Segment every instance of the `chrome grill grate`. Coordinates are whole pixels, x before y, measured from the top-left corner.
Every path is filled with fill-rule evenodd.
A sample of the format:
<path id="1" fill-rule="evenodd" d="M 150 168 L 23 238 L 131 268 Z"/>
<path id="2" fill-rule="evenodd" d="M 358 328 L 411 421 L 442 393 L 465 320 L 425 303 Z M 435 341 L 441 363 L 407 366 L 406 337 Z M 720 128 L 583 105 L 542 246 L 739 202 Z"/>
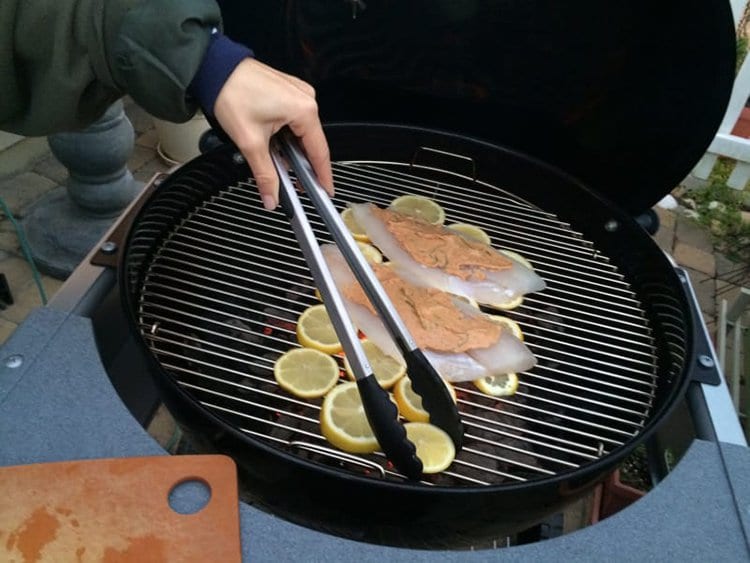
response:
<path id="1" fill-rule="evenodd" d="M 359 161 L 334 164 L 339 210 L 349 202 L 371 201 L 383 205 L 408 192 L 433 198 L 445 208 L 448 222 L 467 222 L 483 228 L 492 238 L 493 246 L 517 251 L 529 259 L 548 284 L 546 291 L 528 296 L 520 308 L 504 313 L 519 323 L 539 365 L 521 376 L 516 396 L 497 399 L 483 395 L 471 383 L 458 384 L 459 406 L 466 429 L 465 447 L 449 470 L 424 482 L 433 485 L 475 485 L 527 481 L 573 469 L 604 456 L 639 433 L 648 418 L 656 387 L 655 345 L 641 305 L 617 268 L 579 233 L 555 217 L 495 187 L 445 170 L 389 162 Z M 372 476 L 400 479 L 381 454 L 354 456 L 330 448 L 318 430 L 319 402 L 296 399 L 277 388 L 273 375 L 273 363 L 280 354 L 297 345 L 294 322 L 304 309 L 316 302 L 312 279 L 284 214 L 262 210 L 253 185 L 240 182 L 205 201 L 174 228 L 151 261 L 140 292 L 139 317 L 142 333 L 158 360 L 199 402 L 249 435 L 305 457 Z M 303 196 L 303 201 L 321 243 L 331 239 Z"/>

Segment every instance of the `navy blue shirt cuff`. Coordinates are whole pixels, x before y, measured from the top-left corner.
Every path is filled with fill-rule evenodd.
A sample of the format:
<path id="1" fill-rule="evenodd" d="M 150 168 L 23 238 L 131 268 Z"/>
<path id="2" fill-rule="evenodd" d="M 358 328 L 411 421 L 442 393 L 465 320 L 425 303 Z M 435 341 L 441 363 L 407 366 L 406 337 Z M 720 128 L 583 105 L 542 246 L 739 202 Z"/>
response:
<path id="1" fill-rule="evenodd" d="M 253 51 L 241 44 L 235 42 L 219 32 L 215 32 L 211 37 L 210 43 L 203 60 L 197 72 L 188 88 L 188 94 L 195 98 L 205 114 L 213 116 L 215 103 L 221 89 L 228 78 L 240 62 L 246 58 L 255 56 Z"/>

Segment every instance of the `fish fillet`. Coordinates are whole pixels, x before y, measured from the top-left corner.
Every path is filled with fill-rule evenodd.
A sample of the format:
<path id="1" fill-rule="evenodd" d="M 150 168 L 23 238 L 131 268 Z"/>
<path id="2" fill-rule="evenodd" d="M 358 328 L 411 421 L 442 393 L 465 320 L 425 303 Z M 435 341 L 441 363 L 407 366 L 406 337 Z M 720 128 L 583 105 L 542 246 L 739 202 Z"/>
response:
<path id="1" fill-rule="evenodd" d="M 525 294 L 544 289 L 546 284 L 541 277 L 521 263 L 481 242 L 468 240 L 447 228 L 427 224 L 419 220 L 368 203 L 351 205 L 352 211 L 357 222 L 365 231 L 374 244 L 392 261 L 400 276 L 414 285 L 436 288 L 457 295 L 471 298 L 484 305 L 499 306 L 511 302 Z M 432 262 L 427 266 L 424 254 L 416 258 L 419 245 L 429 249 L 430 254 L 426 255 Z"/>
<path id="2" fill-rule="evenodd" d="M 445 380 L 453 382 L 469 381 L 488 376 L 528 370 L 536 364 L 536 360 L 523 342 L 505 328 L 487 319 L 484 314 L 456 298 L 448 297 L 452 311 L 442 305 L 434 320 L 426 317 L 416 321 L 413 311 L 409 311 L 408 301 L 391 294 L 392 286 L 383 284 L 402 319 L 414 337 L 417 345 L 425 354 L 434 367 Z M 354 291 L 363 292 L 340 251 L 333 245 L 322 245 L 322 252 L 334 279 L 344 298 L 344 303 L 353 323 L 376 345 L 386 354 L 402 362 L 403 358 L 385 325 L 373 311 L 371 306 L 353 300 Z M 439 346 L 442 340 L 447 342 L 451 339 L 441 335 L 440 326 L 428 326 L 432 321 L 444 323 L 449 327 L 456 327 L 464 317 L 463 321 L 471 324 L 471 330 L 481 331 L 474 340 L 490 339 L 486 346 L 473 348 L 470 340 L 451 349 Z M 431 289 L 412 286 L 401 279 L 401 287 L 411 296 L 421 292 L 430 303 L 446 301 L 435 297 L 442 292 Z M 388 277 L 387 266 L 375 266 L 377 277 Z M 453 315 L 452 320 L 445 315 Z"/>

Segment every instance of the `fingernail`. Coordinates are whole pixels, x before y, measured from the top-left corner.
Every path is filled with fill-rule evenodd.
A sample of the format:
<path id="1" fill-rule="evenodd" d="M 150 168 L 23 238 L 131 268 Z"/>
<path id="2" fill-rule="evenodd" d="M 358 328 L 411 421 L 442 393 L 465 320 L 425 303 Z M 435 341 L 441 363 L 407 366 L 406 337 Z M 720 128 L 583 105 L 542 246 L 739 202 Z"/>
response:
<path id="1" fill-rule="evenodd" d="M 276 208 L 277 204 L 275 200 L 272 196 L 268 195 L 262 195 L 261 198 L 264 206 L 266 210 L 272 210 Z"/>

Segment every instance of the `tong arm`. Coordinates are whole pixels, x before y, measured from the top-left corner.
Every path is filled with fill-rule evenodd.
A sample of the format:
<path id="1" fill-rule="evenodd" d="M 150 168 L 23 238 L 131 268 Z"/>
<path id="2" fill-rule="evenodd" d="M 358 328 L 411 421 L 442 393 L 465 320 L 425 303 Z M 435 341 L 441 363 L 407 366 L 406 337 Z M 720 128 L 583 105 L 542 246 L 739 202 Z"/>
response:
<path id="1" fill-rule="evenodd" d="M 327 310 L 352 368 L 368 420 L 382 450 L 398 470 L 411 479 L 417 479 L 421 476 L 423 465 L 417 456 L 414 444 L 408 440 L 405 430 L 398 418 L 398 410 L 388 394 L 379 384 L 373 373 L 335 283 L 326 263 L 293 184 L 277 151 L 273 149 L 272 158 L 280 179 L 280 201 L 282 209 L 287 216 L 320 292 Z"/>
<path id="2" fill-rule="evenodd" d="M 284 155 L 288 160 L 300 183 L 323 220 L 356 278 L 359 282 L 401 351 L 407 364 L 407 373 L 411 380 L 413 390 L 422 397 L 422 404 L 430 416 L 430 422 L 444 430 L 451 438 L 458 452 L 462 448 L 463 428 L 457 408 L 443 380 L 417 345 L 376 276 L 360 251 L 328 195 L 318 181 L 310 163 L 303 153 L 291 131 L 284 129 L 277 135 Z"/>

